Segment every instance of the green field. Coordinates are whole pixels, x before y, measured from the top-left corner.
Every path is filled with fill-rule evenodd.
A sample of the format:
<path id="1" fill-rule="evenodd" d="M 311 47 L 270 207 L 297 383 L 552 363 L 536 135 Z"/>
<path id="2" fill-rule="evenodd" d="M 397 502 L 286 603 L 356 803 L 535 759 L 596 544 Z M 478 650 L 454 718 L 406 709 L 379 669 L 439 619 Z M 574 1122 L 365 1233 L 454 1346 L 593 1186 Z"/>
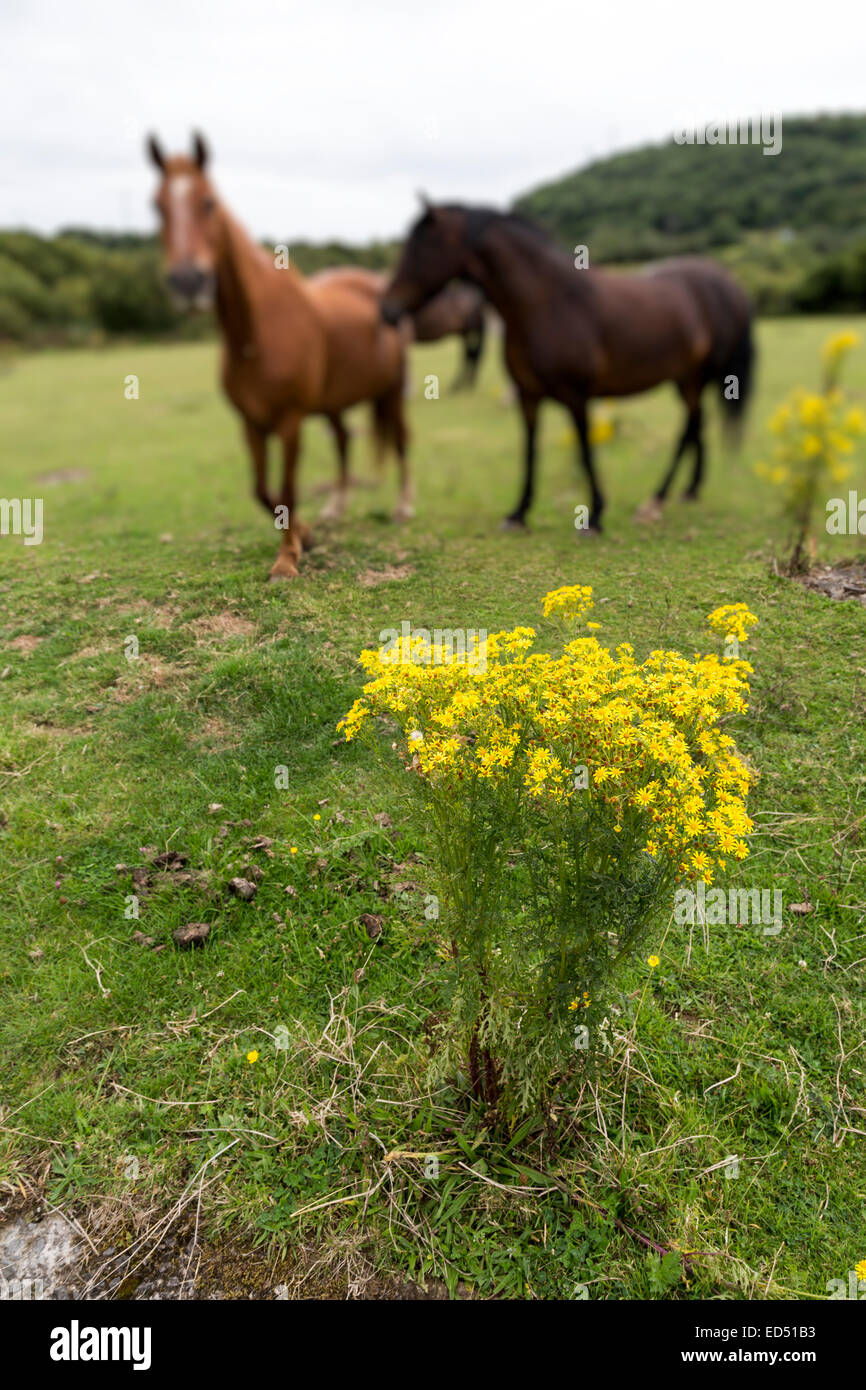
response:
<path id="1" fill-rule="evenodd" d="M 817 385 L 819 344 L 841 321 L 794 319 L 762 325 L 759 387 L 744 451 L 725 458 L 713 419 L 706 493 L 698 505 L 672 501 L 662 524 L 642 529 L 632 515 L 660 478 L 681 420 L 672 391 L 617 405 L 618 435 L 598 452 L 609 505 L 603 539 L 578 540 L 571 519 L 583 495 L 566 416 L 547 406 L 531 533 L 499 534 L 498 521 L 517 499 L 520 429 L 493 348 L 475 394 L 424 400 L 424 373 L 455 374 L 454 343 L 416 351 L 410 409 L 419 514 L 401 529 L 386 521 L 397 490 L 392 470 L 375 489 L 366 438 L 354 440 L 356 488 L 344 523 L 321 529 L 296 582 L 266 585 L 277 536 L 253 501 L 238 422 L 216 388 L 216 345 L 129 346 L 7 359 L 0 380 L 3 495 L 44 497 L 44 543 L 0 537 L 0 982 L 0 1185 L 24 1209 L 43 1199 L 118 1243 L 143 1238 L 166 1215 L 212 1249 L 262 1250 L 238 1275 L 238 1293 L 266 1289 L 275 1268 L 293 1292 L 341 1297 L 391 1289 L 407 1277 L 461 1295 L 543 1298 L 818 1298 L 866 1256 L 864 1146 L 866 663 L 863 606 L 832 601 L 772 571 L 785 539 L 776 496 L 751 470 L 768 446 L 765 417 L 793 384 Z M 746 600 L 757 614 L 752 708 L 731 727 L 759 777 L 751 803 L 757 831 L 740 882 L 783 890 L 786 926 L 776 938 L 751 927 L 669 931 L 657 971 L 638 962 L 627 977 L 613 1056 L 594 1087 L 562 1089 L 554 1125 L 533 1118 L 507 1138 L 489 1135 L 460 1090 L 429 1090 L 425 1025 L 440 1003 L 442 962 L 422 902 L 430 868 L 396 791 L 367 750 L 340 742 L 334 725 L 361 689 L 357 653 L 390 626 L 499 628 L 528 622 L 552 642 L 539 602 L 557 584 L 592 583 L 605 642 L 707 650 L 702 617 L 717 604 Z M 301 476 L 312 522 L 334 473 L 331 440 L 319 421 L 307 425 Z M 170 933 L 188 921 L 213 924 L 204 950 L 180 951 Z M 845 364 L 852 400 L 866 401 L 866 350 Z M 863 553 L 863 539 L 822 537 L 819 559 Z M 262 871 L 254 901 L 228 895 L 226 883 Z M 165 850 L 189 857 L 180 874 L 150 863 Z M 127 374 L 139 375 L 140 400 L 123 398 Z M 849 486 L 866 490 L 862 450 Z M 140 894 L 140 920 L 123 915 L 132 893 Z M 279 765 L 289 767 L 289 789 L 274 787 Z M 372 941 L 362 914 L 384 918 Z"/>

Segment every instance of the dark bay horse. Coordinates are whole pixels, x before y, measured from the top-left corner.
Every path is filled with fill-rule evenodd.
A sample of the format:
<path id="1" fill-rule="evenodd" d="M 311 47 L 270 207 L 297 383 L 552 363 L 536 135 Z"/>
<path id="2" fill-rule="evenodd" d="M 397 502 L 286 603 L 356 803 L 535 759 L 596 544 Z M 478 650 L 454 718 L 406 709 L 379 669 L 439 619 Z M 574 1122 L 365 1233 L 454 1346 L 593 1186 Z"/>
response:
<path id="1" fill-rule="evenodd" d="M 390 324 L 419 309 L 449 281 L 458 277 L 476 283 L 505 322 L 505 362 L 517 391 L 525 425 L 524 482 L 520 500 L 504 524 L 522 527 L 533 497 L 536 425 L 540 401 L 549 397 L 567 406 L 575 422 L 580 456 L 592 492 L 587 531 L 598 532 L 605 503 L 596 475 L 589 437 L 587 405 L 590 398 L 628 396 L 672 380 L 686 406 L 686 421 L 670 467 L 656 494 L 656 507 L 665 500 L 680 458 L 691 447 L 695 462 L 686 497 L 698 496 L 704 465 L 702 394 L 709 383 L 723 388 L 723 402 L 734 419 L 742 413 L 749 391 L 753 356 L 750 305 L 742 289 L 715 263 L 694 259 L 671 260 L 636 275 L 578 268 L 539 228 L 519 216 L 459 205 L 426 205 L 423 214 L 412 228 L 383 301 L 383 315 Z"/>
<path id="2" fill-rule="evenodd" d="M 254 493 L 282 531 L 281 547 L 270 573 L 271 579 L 295 577 L 302 548 L 309 543 L 309 528 L 297 518 L 296 474 L 302 421 L 309 415 L 324 415 L 334 432 L 340 456 L 339 498 L 344 499 L 348 482 L 348 436 L 341 413 L 358 402 L 372 402 L 374 434 L 380 447 L 393 446 L 400 464 L 401 489 L 395 520 L 412 515 L 412 497 L 407 460 L 407 433 L 403 410 L 405 346 L 402 334 L 381 321 L 381 278 L 357 268 L 326 271 L 307 280 L 256 245 L 218 200 L 205 171 L 208 158 L 203 140 L 196 135 L 192 157 L 166 157 L 153 137 L 148 150 L 162 177 L 156 200 L 168 283 L 175 297 L 191 308 L 215 304 L 223 341 L 222 382 L 227 395 L 241 416 L 253 465 Z M 272 497 L 267 485 L 267 441 L 274 432 L 283 444 L 282 491 Z"/>
<path id="3" fill-rule="evenodd" d="M 484 297 L 476 287 L 454 280 L 410 316 L 413 328 L 414 342 L 433 342 L 452 335 L 460 336 L 463 343 L 463 362 L 451 389 L 455 392 L 473 387 L 476 379 L 485 339 Z"/>

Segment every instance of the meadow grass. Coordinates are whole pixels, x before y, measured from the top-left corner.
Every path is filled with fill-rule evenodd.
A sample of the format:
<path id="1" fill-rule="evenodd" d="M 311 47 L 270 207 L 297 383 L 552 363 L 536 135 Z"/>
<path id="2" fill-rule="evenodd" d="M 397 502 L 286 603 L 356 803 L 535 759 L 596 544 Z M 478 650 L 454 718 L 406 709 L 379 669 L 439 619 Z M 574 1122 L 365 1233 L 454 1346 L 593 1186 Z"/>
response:
<path id="1" fill-rule="evenodd" d="M 231 1238 L 284 1256 L 295 1289 L 345 1295 L 392 1276 L 442 1280 L 451 1293 L 546 1298 L 817 1298 L 864 1257 L 864 818 L 866 675 L 863 606 L 832 601 L 772 572 L 785 537 L 774 492 L 751 471 L 768 446 L 765 417 L 792 384 L 817 385 L 819 344 L 839 321 L 811 319 L 762 324 L 759 386 L 744 450 L 726 456 L 713 420 L 707 486 L 700 504 L 671 503 L 661 525 L 642 529 L 632 518 L 663 472 L 681 417 L 672 391 L 617 404 L 617 436 L 598 451 L 609 504 L 604 538 L 578 539 L 572 513 L 583 497 L 568 418 L 553 405 L 543 413 L 538 496 L 528 536 L 497 531 L 518 495 L 520 430 L 494 349 L 471 396 L 444 392 L 458 365 L 454 343 L 415 350 L 411 411 L 418 519 L 397 529 L 387 521 L 396 477 L 355 489 L 347 519 L 323 530 L 293 584 L 265 584 L 278 537 L 252 499 L 238 423 L 216 388 L 216 345 L 134 346 L 20 357 L 0 377 L 4 496 L 43 496 L 45 536 L 40 547 L 0 537 L 0 876 L 2 948 L 0 1179 L 7 1197 L 42 1198 L 82 1219 L 109 1210 L 130 1240 L 164 1214 L 197 1221 L 201 1239 Z M 542 594 L 564 583 L 592 583 L 605 642 L 710 651 L 702 618 L 716 605 L 745 600 L 757 614 L 752 708 L 731 727 L 759 778 L 751 802 L 757 833 L 736 883 L 783 890 L 784 931 L 773 937 L 750 925 L 697 930 L 659 925 L 659 968 L 635 963 L 625 981 L 610 1060 L 593 1087 L 564 1084 L 553 1122 L 534 1115 L 507 1137 L 488 1133 L 460 1087 L 430 1090 L 428 1032 L 443 998 L 438 926 L 422 912 L 430 868 L 399 791 L 368 750 L 341 742 L 334 727 L 361 688 L 357 654 L 388 627 L 537 627 L 542 648 L 556 636 L 539 614 Z M 306 427 L 300 486 L 312 520 L 335 470 L 330 437 L 319 421 Z M 170 933 L 189 921 L 212 924 L 203 950 L 180 951 Z M 845 364 L 852 400 L 866 396 L 866 352 Z M 821 559 L 857 554 L 857 539 L 821 537 Z M 261 873 L 252 902 L 228 894 L 228 880 Z M 373 479 L 365 438 L 354 441 L 355 477 Z M 154 854 L 174 850 L 188 857 L 180 873 L 152 865 Z M 423 377 L 440 374 L 441 399 L 423 399 Z M 128 373 L 140 377 L 140 399 L 123 398 Z M 123 915 L 131 894 L 140 896 L 139 921 Z M 849 486 L 866 487 L 862 460 Z"/>

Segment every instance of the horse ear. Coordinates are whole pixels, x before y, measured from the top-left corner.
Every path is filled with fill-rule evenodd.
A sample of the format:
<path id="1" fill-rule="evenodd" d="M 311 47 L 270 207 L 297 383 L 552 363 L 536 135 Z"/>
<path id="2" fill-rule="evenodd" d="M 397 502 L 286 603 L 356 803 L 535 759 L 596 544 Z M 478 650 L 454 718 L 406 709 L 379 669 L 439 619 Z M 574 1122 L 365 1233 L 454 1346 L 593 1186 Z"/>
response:
<path id="1" fill-rule="evenodd" d="M 419 190 L 417 194 L 419 201 L 424 212 L 429 214 L 433 209 L 433 204 L 425 192 Z"/>
<path id="2" fill-rule="evenodd" d="M 193 150 L 194 160 L 200 170 L 204 169 L 209 159 L 209 151 L 206 143 L 203 137 L 196 131 L 193 137 Z"/>
<path id="3" fill-rule="evenodd" d="M 146 148 L 149 156 L 154 165 L 159 169 L 164 172 L 165 168 L 165 157 L 156 137 L 153 134 L 148 137 Z"/>

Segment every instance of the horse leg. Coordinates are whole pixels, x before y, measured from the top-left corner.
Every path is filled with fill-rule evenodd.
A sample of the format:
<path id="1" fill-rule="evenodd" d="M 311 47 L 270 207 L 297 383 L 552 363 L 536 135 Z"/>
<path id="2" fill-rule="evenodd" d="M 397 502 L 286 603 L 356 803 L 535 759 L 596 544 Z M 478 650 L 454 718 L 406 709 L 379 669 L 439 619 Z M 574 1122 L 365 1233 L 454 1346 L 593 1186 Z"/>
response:
<path id="1" fill-rule="evenodd" d="M 465 346 L 467 378 L 466 385 L 470 390 L 475 386 L 485 341 L 485 324 L 482 312 L 478 326 L 471 329 L 464 340 Z"/>
<path id="2" fill-rule="evenodd" d="M 320 514 L 322 520 L 331 521 L 341 518 L 345 510 L 349 484 L 348 465 L 348 454 L 349 434 L 338 412 L 326 416 L 334 435 L 338 453 L 339 470 L 337 487 Z"/>
<path id="3" fill-rule="evenodd" d="M 463 334 L 461 339 L 463 347 L 463 361 L 451 389 L 453 394 L 473 386 L 477 375 L 479 360 L 483 345 L 483 334 L 479 329 L 470 328 Z"/>
<path id="4" fill-rule="evenodd" d="M 536 456 L 536 428 L 540 399 L 521 390 L 519 394 L 519 402 L 524 421 L 525 433 L 524 464 L 524 481 L 520 499 L 514 511 L 505 518 L 502 524 L 503 529 L 520 529 L 526 526 L 525 516 L 533 500 Z"/>
<path id="5" fill-rule="evenodd" d="M 267 433 L 245 418 L 243 422 L 245 435 L 253 466 L 253 496 L 273 515 L 274 502 L 267 490 Z"/>
<path id="6" fill-rule="evenodd" d="M 692 476 L 689 484 L 682 497 L 687 500 L 697 500 L 703 478 L 705 458 L 703 436 L 703 418 L 700 398 L 693 412 L 694 424 L 693 430 L 694 460 Z"/>
<path id="7" fill-rule="evenodd" d="M 591 507 L 587 528 L 578 529 L 578 535 L 592 535 L 601 533 L 601 517 L 605 505 L 605 501 L 596 477 L 589 435 L 589 425 L 586 398 L 579 398 L 569 405 L 577 433 L 581 461 L 589 482 L 591 491 Z"/>
<path id="8" fill-rule="evenodd" d="M 688 399 L 685 392 L 681 392 L 686 403 L 687 415 L 685 426 L 677 442 L 669 468 L 654 496 L 647 502 L 638 508 L 637 519 L 643 521 L 656 521 L 661 518 L 663 506 L 683 455 L 689 446 L 695 439 L 696 421 L 699 429 L 699 398 L 696 406 Z"/>
<path id="9" fill-rule="evenodd" d="M 285 511 L 278 511 L 274 524 L 282 530 L 281 545 L 269 576 L 270 580 L 294 578 L 298 573 L 297 564 L 304 546 L 310 543 L 309 528 L 298 521 L 296 513 L 296 469 L 299 451 L 302 414 L 294 412 L 288 415 L 280 423 L 278 432 L 282 440 L 284 469 L 282 489 L 277 506 Z"/>
<path id="10" fill-rule="evenodd" d="M 452 394 L 460 393 L 467 385 L 469 378 L 469 360 L 467 339 L 467 335 L 461 335 L 461 342 L 463 355 L 462 360 L 450 389 Z"/>
<path id="11" fill-rule="evenodd" d="M 397 387 L 381 400 L 378 416 L 382 433 L 393 445 L 397 455 L 400 481 L 400 490 L 397 504 L 392 514 L 392 521 L 400 523 L 415 516 L 414 493 L 408 462 L 408 429 L 405 422 L 402 380 Z"/>

